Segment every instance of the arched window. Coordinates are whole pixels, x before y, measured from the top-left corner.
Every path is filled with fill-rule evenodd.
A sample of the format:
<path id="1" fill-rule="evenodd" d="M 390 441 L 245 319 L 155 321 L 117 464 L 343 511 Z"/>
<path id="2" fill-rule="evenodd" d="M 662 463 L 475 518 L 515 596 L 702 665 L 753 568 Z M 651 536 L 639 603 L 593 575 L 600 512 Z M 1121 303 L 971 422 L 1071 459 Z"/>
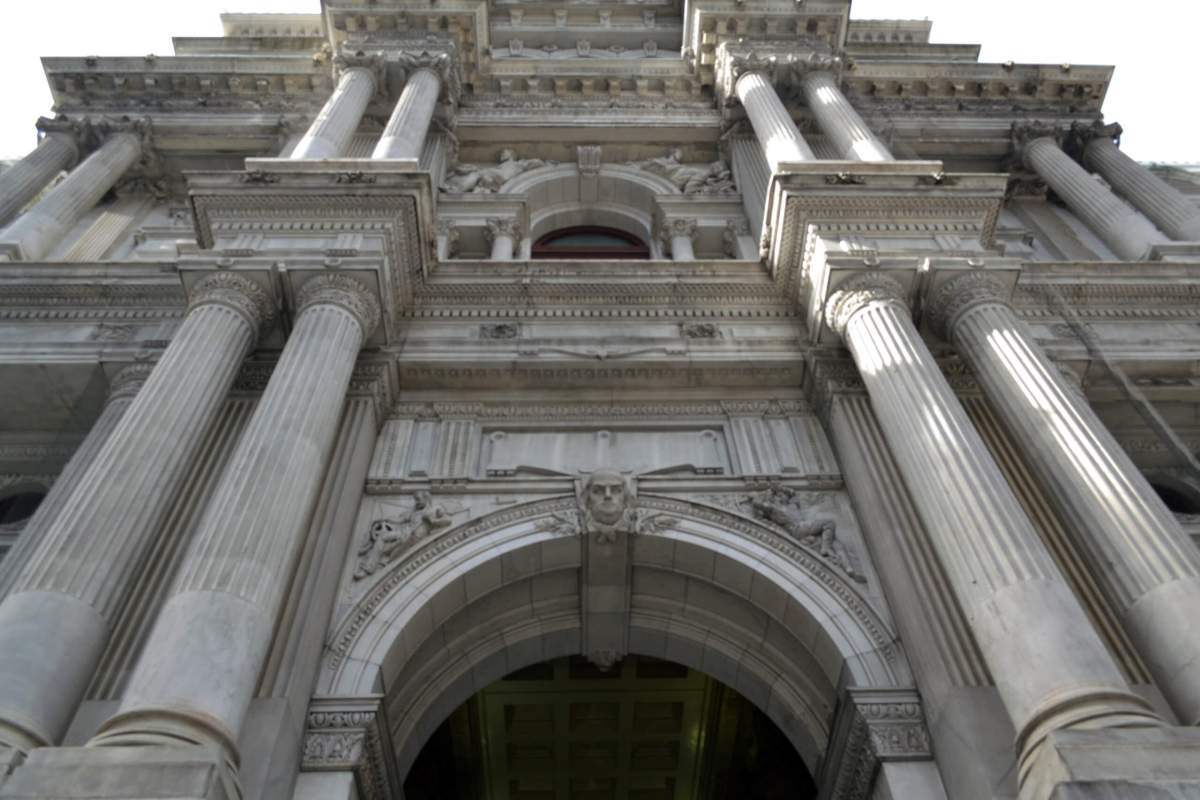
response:
<path id="1" fill-rule="evenodd" d="M 543 236 L 533 245 L 532 254 L 533 259 L 648 259 L 650 255 L 649 247 L 636 236 L 617 229 L 597 226 L 575 226 L 554 231 Z"/>

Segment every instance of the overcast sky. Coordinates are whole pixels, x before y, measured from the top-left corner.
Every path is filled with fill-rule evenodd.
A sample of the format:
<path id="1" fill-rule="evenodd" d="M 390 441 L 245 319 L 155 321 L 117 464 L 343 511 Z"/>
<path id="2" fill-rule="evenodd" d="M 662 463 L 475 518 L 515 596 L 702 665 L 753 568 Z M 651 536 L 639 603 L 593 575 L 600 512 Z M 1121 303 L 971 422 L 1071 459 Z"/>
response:
<path id="1" fill-rule="evenodd" d="M 1200 4 L 1192 0 L 1140 0 L 1134 10 L 1087 0 L 854 0 L 852 13 L 855 18 L 929 18 L 934 20 L 933 41 L 983 44 L 982 61 L 997 62 L 1114 64 L 1118 67 L 1105 105 L 1106 117 L 1125 126 L 1124 149 L 1138 160 L 1200 163 L 1200 106 L 1197 102 L 1196 32 L 1200 29 Z M 40 2 L 4 3 L 0 8 L 0 21 L 8 34 L 0 55 L 0 73 L 6 77 L 3 98 L 6 113 L 0 117 L 0 158 L 22 155 L 36 144 L 35 120 L 50 111 L 50 98 L 38 60 L 40 56 L 170 54 L 172 35 L 220 35 L 220 11 L 319 12 L 319 0 L 94 0 L 44 0 Z"/>

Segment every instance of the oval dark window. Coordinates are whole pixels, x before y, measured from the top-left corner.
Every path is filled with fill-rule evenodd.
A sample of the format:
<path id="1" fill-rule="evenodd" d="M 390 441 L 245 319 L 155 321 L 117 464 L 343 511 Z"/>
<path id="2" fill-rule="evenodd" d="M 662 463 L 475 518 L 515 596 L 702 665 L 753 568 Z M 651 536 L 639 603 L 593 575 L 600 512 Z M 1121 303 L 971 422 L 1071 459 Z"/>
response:
<path id="1" fill-rule="evenodd" d="M 0 524 L 8 524 L 22 521 L 31 517 L 45 496 L 42 491 L 25 491 L 0 499 Z"/>
<path id="2" fill-rule="evenodd" d="M 554 231 L 543 236 L 533 245 L 532 254 L 533 259 L 648 259 L 650 255 L 649 247 L 638 237 L 620 230 L 597 226 L 575 226 Z"/>

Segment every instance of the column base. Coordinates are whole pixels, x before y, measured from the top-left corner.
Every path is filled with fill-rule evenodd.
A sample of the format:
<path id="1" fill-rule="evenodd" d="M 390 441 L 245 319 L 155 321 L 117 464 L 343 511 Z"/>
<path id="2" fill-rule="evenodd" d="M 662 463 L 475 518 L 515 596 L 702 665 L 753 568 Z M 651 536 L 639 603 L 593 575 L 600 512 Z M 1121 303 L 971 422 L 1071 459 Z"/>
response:
<path id="1" fill-rule="evenodd" d="M 1021 794 L 1022 800 L 1200 800 L 1200 730 L 1193 728 L 1149 728 L 1127 729 L 1111 728 L 1100 730 L 1068 730 L 1052 732 L 1046 739 L 1041 756 L 1031 772 Z"/>
<path id="2" fill-rule="evenodd" d="M 217 747 L 145 747 L 77 748 L 40 748 L 31 752 L 6 780 L 0 781 L 0 800 L 188 800 L 241 800 L 242 796 L 236 775 L 227 768 L 222 752 Z"/>

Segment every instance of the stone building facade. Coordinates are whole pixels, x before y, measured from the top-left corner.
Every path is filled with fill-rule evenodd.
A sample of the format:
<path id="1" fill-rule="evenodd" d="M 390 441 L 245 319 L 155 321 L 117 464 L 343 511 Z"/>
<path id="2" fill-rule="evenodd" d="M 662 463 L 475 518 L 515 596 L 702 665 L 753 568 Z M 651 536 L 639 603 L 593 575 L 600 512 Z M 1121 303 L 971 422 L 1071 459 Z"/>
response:
<path id="1" fill-rule="evenodd" d="M 1200 181 L 1189 171 L 1152 172 L 1119 150 L 1120 128 L 1101 117 L 1110 67 L 979 63 L 977 46 L 930 43 L 930 22 L 852 20 L 850 0 L 326 0 L 310 15 L 225 14 L 223 37 L 175 39 L 175 56 L 45 58 L 56 109 L 37 148 L 0 175 L 0 798 L 245 798 L 249 800 L 389 800 L 437 795 L 406 780 L 457 709 L 503 679 L 551 661 L 596 679 L 674 664 L 730 689 L 782 733 L 821 799 L 1200 798 L 1200 463 Z M 493 779 L 487 798 L 715 798 L 697 766 L 688 786 L 647 766 L 576 782 L 570 736 L 545 721 L 554 780 Z M 650 734 L 637 715 L 624 719 L 626 738 Z"/>

